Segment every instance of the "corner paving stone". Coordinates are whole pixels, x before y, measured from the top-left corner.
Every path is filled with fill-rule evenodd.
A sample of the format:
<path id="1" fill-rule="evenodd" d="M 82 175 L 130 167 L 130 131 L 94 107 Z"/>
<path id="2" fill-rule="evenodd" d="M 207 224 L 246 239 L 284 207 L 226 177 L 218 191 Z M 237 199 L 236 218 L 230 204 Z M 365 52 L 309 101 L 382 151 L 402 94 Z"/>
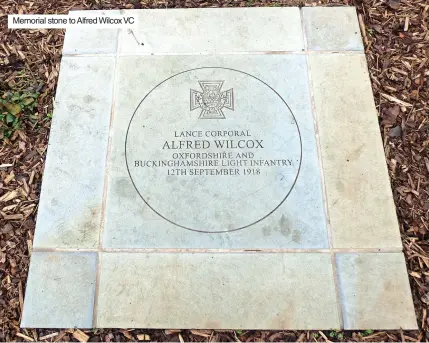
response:
<path id="1" fill-rule="evenodd" d="M 22 327 L 114 327 L 234 329 L 340 329 L 344 323 L 346 329 L 416 329 L 416 325 L 398 226 L 355 8 L 261 8 L 124 10 L 120 13 L 137 18 L 136 29 L 67 30 L 42 188 L 22 322 Z M 118 15 L 118 11 L 77 11 L 71 15 Z"/>
<path id="2" fill-rule="evenodd" d="M 304 7 L 302 10 L 308 49 L 313 50 L 353 51 L 354 50 L 363 51 L 363 46 L 355 7 Z"/>
<path id="3" fill-rule="evenodd" d="M 32 252 L 31 263 L 27 284 L 23 314 L 21 323 L 21 327 L 44 328 L 92 328 L 97 258 L 97 253 L 81 252 Z"/>
<path id="4" fill-rule="evenodd" d="M 348 254 L 336 254 L 340 294 L 344 319 L 344 328 L 349 330 L 356 329 L 418 329 L 416 321 L 410 287 L 403 254 L 399 253 L 352 253 Z"/>
<path id="5" fill-rule="evenodd" d="M 94 29 L 76 28 L 67 28 L 62 51 L 63 55 L 84 54 L 116 54 L 118 41 L 119 29 L 106 28 L 98 29 Z M 120 15 L 120 11 L 100 11 L 70 11 L 69 15 L 73 17 L 86 16 L 89 14 L 94 17 L 97 17 L 109 15 Z"/>

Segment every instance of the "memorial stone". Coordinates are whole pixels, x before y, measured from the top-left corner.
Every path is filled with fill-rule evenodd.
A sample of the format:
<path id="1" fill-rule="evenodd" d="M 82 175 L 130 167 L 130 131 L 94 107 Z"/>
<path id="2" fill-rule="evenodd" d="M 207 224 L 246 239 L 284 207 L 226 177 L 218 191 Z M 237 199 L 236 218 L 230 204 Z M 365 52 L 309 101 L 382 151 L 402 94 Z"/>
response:
<path id="1" fill-rule="evenodd" d="M 69 29 L 66 33 L 32 255 L 21 327 L 104 327 L 254 329 L 413 329 L 417 327 L 400 236 L 356 12 L 354 7 L 270 8 L 245 8 L 99 11 L 74 12 L 70 14 L 104 16 L 122 13 L 137 18 L 138 29 Z"/>

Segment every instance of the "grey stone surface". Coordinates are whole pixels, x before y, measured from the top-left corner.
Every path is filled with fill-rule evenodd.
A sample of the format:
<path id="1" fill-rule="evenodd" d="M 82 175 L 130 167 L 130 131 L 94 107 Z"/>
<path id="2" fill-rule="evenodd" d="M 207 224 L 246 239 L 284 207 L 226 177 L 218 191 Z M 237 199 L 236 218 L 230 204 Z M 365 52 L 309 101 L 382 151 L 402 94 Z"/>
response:
<path id="1" fill-rule="evenodd" d="M 115 54 L 117 49 L 119 29 L 101 28 L 103 29 L 83 28 L 68 28 L 66 31 L 62 53 L 63 55 L 74 54 Z M 92 11 L 70 11 L 69 16 L 105 16 L 106 14 L 111 15 L 119 15 L 120 11 L 111 10 L 111 11 L 94 10 Z"/>
<path id="2" fill-rule="evenodd" d="M 312 247 L 327 248 L 327 239 L 320 176 L 306 73 L 306 63 L 304 55 L 270 56 L 249 56 L 235 56 L 201 57 L 197 60 L 192 56 L 120 57 L 118 68 L 118 87 L 114 118 L 111 157 L 109 163 L 106 217 L 103 246 L 111 248 L 159 248 L 163 247 L 198 248 L 223 248 Z M 224 119 L 200 119 L 202 108 L 190 109 L 190 89 L 202 92 L 199 80 L 224 80 L 221 92 L 233 88 L 234 109 L 222 108 Z M 167 175 L 173 168 L 136 167 L 135 161 L 171 161 L 176 153 L 232 153 L 232 158 L 218 159 L 219 167 L 184 167 L 186 175 Z M 255 154 L 253 158 L 244 158 L 240 160 L 290 160 L 292 165 L 265 167 L 222 167 L 223 164 L 239 161 L 235 155 L 242 152 Z M 228 149 L 215 147 L 215 139 L 261 141 L 264 148 Z M 172 140 L 177 145 L 179 140 L 206 140 L 211 146 L 207 149 L 173 149 Z M 203 169 L 236 171 L 241 175 L 189 175 Z M 228 137 L 206 137 L 206 133 L 237 130 L 250 136 Z M 189 138 L 173 137 L 187 131 L 200 132 L 203 137 Z M 245 169 L 261 170 L 258 175 L 243 175 Z M 283 97 L 295 115 L 299 131 L 291 112 L 279 96 Z M 137 110 L 130 124 L 131 118 L 141 100 L 150 92 Z M 214 67 L 183 72 L 204 65 Z M 127 136 L 127 158 L 125 158 L 124 145 Z M 198 159 L 188 157 L 188 161 L 198 162 Z M 302 163 L 300 169 L 301 149 L 302 139 Z M 163 82 L 177 73 L 182 73 Z M 170 149 L 164 148 L 167 141 Z"/>
<path id="3" fill-rule="evenodd" d="M 316 113 L 320 135 L 321 153 L 329 214 L 332 231 L 334 248 L 402 248 L 398 226 L 379 128 L 364 55 L 323 54 L 309 56 L 314 95 Z"/>
<path id="4" fill-rule="evenodd" d="M 105 165 L 112 98 L 113 80 L 115 61 L 114 57 L 64 57 L 61 66 L 61 73 L 57 90 L 53 121 L 51 127 L 47 158 L 44 171 L 42 191 L 38 213 L 34 244 L 34 248 L 94 248 L 98 247 L 105 169 Z"/>
<path id="5" fill-rule="evenodd" d="M 156 328 L 269 329 L 294 329 L 338 328 L 339 324 L 330 254 L 299 254 L 245 253 L 241 254 L 177 253 L 103 253 L 97 320 L 97 327 L 140 327 L 143 322 L 145 327 Z"/>
<path id="6" fill-rule="evenodd" d="M 127 327 L 237 329 L 338 329 L 343 321 L 346 329 L 413 329 L 416 325 L 399 234 L 380 134 L 354 8 L 283 8 L 249 8 L 245 9 L 191 9 L 123 11 L 140 19 L 139 27 L 133 31 L 101 30 L 67 31 L 46 164 L 40 202 L 22 323 L 26 327 Z M 234 144 L 252 144 L 243 148 L 216 147 L 215 139 L 231 139 Z M 254 161 L 279 161 L 258 167 Z M 214 137 L 211 133 L 226 131 L 225 137 Z M 164 167 L 154 166 L 153 162 L 168 161 Z M 177 161 L 186 163 L 178 168 L 170 165 Z M 301 18 L 306 30 L 306 40 L 301 28 Z M 307 40 L 309 54 L 302 51 Z M 223 157 L 201 155 L 223 153 Z M 221 170 L 223 175 L 210 175 Z"/>
<path id="7" fill-rule="evenodd" d="M 21 323 L 21 327 L 45 328 L 71 328 L 75 327 L 84 328 L 92 327 L 97 255 L 96 253 L 33 252 L 27 285 L 24 309 Z"/>
<path id="8" fill-rule="evenodd" d="M 122 11 L 128 15 L 138 15 L 139 28 L 132 32 L 126 30 L 122 31 L 120 50 L 121 54 L 180 53 L 224 53 L 290 51 L 299 51 L 304 49 L 303 39 L 300 16 L 298 8 L 220 8 L 182 9 L 165 10 L 161 9 L 145 10 L 128 10 Z"/>
<path id="9" fill-rule="evenodd" d="M 337 254 L 336 259 L 339 278 L 339 285 L 345 329 L 418 329 L 416 321 L 404 257 L 402 253 L 364 253 L 360 254 Z"/>
<path id="10" fill-rule="evenodd" d="M 363 51 L 363 46 L 355 7 L 305 7 L 302 9 L 303 13 L 304 24 L 307 41 L 307 46 L 309 50 L 359 50 Z"/>

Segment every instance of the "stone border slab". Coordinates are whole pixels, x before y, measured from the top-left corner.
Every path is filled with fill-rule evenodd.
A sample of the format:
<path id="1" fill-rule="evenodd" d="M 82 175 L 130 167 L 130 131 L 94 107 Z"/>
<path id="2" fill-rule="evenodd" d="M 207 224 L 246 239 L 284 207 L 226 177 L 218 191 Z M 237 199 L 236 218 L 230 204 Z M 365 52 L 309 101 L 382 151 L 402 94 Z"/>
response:
<path id="1" fill-rule="evenodd" d="M 165 328 L 258 329 L 296 329 L 339 328 L 339 323 L 330 254 L 230 253 L 103 253 L 96 327 L 134 327 Z"/>
<path id="2" fill-rule="evenodd" d="M 318 129 L 319 129 L 321 153 L 328 208 L 334 248 L 402 248 L 386 163 L 366 64 L 365 55 L 325 54 L 310 54 L 309 60 Z"/>
<path id="3" fill-rule="evenodd" d="M 117 49 L 119 29 L 90 29 L 69 28 L 66 31 L 62 53 L 63 55 L 78 54 L 115 54 Z M 119 15 L 121 11 L 109 10 L 111 11 L 94 10 L 90 11 L 70 11 L 69 16 L 81 16 L 90 13 L 91 15 L 104 16 L 108 14 L 111 15 Z"/>
<path id="4" fill-rule="evenodd" d="M 97 253 L 87 253 L 33 252 L 32 256 L 25 297 L 25 303 L 21 323 L 21 327 L 44 328 L 71 328 L 75 327 L 84 328 L 92 328 L 94 297 L 95 299 L 95 285 L 97 269 Z"/>
<path id="5" fill-rule="evenodd" d="M 124 10 L 123 13 L 130 15 L 137 15 L 139 26 L 133 33 L 123 30 L 121 34 L 121 41 L 119 49 L 119 54 L 184 53 L 195 54 L 260 52 L 289 51 L 302 51 L 304 46 L 299 9 L 294 7 L 274 8 L 265 7 L 261 8 L 202 8 L 197 10 L 193 9 L 174 9 L 167 11 L 159 9 L 145 10 Z M 279 32 L 273 36 L 272 32 Z"/>
<path id="6" fill-rule="evenodd" d="M 47 158 L 43 178 L 43 182 L 33 248 L 98 248 L 104 180 L 113 85 L 115 57 L 63 57 L 55 102 L 54 116 L 51 127 Z"/>
<path id="7" fill-rule="evenodd" d="M 303 7 L 302 12 L 307 42 L 308 50 L 329 50 L 336 51 L 347 50 L 351 51 L 355 50 L 359 51 L 363 51 L 363 46 L 355 7 Z"/>
<path id="8" fill-rule="evenodd" d="M 345 330 L 374 329 L 419 329 L 416 321 L 408 277 L 403 253 L 371 253 L 355 254 L 336 254 L 336 258 L 339 281 L 339 286 L 344 318 L 344 326 Z"/>

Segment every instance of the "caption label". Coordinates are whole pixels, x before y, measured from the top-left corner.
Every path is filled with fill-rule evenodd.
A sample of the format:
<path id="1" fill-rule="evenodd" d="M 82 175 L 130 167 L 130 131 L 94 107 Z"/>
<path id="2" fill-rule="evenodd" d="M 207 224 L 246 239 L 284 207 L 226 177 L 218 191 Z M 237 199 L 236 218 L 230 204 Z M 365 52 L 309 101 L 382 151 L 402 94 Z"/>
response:
<path id="1" fill-rule="evenodd" d="M 46 15 L 8 15 L 8 29 L 36 29 L 51 28 L 55 29 L 75 27 L 84 28 L 92 28 L 96 29 L 101 28 L 128 28 L 132 29 L 137 27 L 137 20 L 134 16 L 124 15 Z"/>

